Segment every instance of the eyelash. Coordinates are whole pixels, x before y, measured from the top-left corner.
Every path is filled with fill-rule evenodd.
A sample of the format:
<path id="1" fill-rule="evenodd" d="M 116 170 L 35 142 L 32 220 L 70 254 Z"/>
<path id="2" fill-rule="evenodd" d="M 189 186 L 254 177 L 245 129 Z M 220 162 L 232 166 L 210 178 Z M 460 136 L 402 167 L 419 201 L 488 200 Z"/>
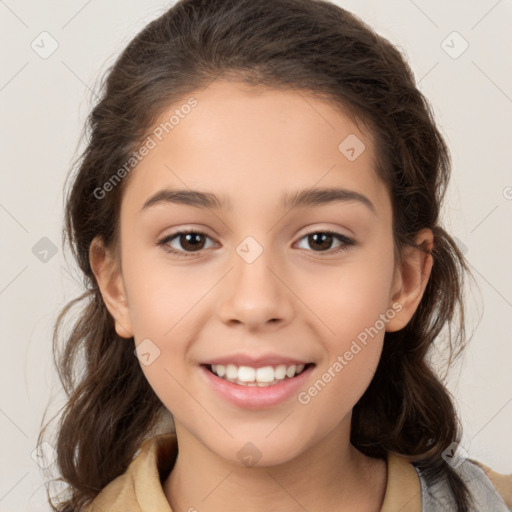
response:
<path id="1" fill-rule="evenodd" d="M 168 243 L 180 235 L 193 234 L 203 235 L 208 238 L 212 238 L 206 233 L 199 230 L 192 230 L 188 231 L 179 231 L 170 235 L 168 235 L 157 241 L 156 245 L 160 246 L 167 252 L 178 256 L 179 257 L 190 257 L 199 254 L 203 249 L 196 251 L 189 252 L 185 251 L 180 251 L 169 247 Z M 355 241 L 337 232 L 329 230 L 318 230 L 305 233 L 299 240 L 299 241 L 313 234 L 323 234 L 334 235 L 332 236 L 343 244 L 333 250 L 321 251 L 310 251 L 321 254 L 330 254 L 328 255 L 336 254 L 340 252 L 347 251 L 349 247 L 355 245 Z"/>

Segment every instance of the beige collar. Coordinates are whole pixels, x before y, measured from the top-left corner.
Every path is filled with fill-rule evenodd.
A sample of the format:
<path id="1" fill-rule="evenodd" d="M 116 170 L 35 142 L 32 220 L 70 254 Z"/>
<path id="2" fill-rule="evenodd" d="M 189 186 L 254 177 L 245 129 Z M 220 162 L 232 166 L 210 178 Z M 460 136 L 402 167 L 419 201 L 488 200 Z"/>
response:
<path id="1" fill-rule="evenodd" d="M 421 512 L 422 507 L 421 502 L 421 489 L 419 477 L 412 464 L 404 458 L 388 452 L 387 463 L 387 482 L 385 496 L 381 512 Z"/>
<path id="2" fill-rule="evenodd" d="M 168 502 L 163 492 L 162 483 L 173 467 L 177 453 L 177 444 L 175 434 L 159 434 L 141 443 L 140 453 L 131 463 L 124 474 L 115 479 L 97 496 L 92 505 L 88 508 L 86 512 L 97 512 L 101 511 L 116 512 L 172 512 Z M 403 458 L 393 454 L 389 454 L 387 461 L 388 476 L 384 501 L 381 512 L 421 512 L 421 491 L 419 478 L 413 466 Z"/>

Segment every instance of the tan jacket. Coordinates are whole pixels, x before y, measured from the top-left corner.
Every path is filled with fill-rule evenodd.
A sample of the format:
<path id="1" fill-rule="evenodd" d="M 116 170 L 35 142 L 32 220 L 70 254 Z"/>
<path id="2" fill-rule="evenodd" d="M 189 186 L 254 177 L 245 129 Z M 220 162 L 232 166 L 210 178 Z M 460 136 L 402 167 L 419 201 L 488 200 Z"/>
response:
<path id="1" fill-rule="evenodd" d="M 85 512 L 173 512 L 163 492 L 162 484 L 172 469 L 177 455 L 176 437 L 172 434 L 160 434 L 144 441 L 141 445 L 140 450 L 125 472 L 108 484 L 87 508 Z M 387 459 L 388 478 L 382 512 L 421 512 L 426 506 L 424 486 L 414 466 L 403 458 L 390 453 Z M 512 475 L 503 475 L 496 473 L 486 466 L 473 461 L 486 472 L 492 484 L 487 486 L 494 492 L 498 491 L 501 496 L 498 500 L 505 502 L 512 511 Z M 501 510 L 507 510 L 503 502 Z"/>

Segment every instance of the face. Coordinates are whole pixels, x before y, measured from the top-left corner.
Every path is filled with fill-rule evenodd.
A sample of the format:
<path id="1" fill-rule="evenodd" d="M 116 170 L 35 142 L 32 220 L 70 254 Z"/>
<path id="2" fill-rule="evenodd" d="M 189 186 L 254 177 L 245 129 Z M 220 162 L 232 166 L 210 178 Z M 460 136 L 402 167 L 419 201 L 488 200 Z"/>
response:
<path id="1" fill-rule="evenodd" d="M 256 450 L 263 463 L 274 464 L 292 459 L 349 422 L 352 408 L 369 385 L 379 361 L 385 331 L 399 328 L 407 319 L 397 298 L 403 281 L 395 277 L 391 202 L 385 185 L 376 177 L 371 139 L 329 103 L 302 93 L 252 88 L 237 82 L 219 81 L 193 96 L 197 104 L 157 143 L 132 172 L 121 204 L 119 298 L 108 299 L 120 335 L 134 336 L 144 374 L 157 395 L 174 416 L 178 437 L 186 435 L 222 458 L 238 463 L 246 450 Z M 168 119 L 180 105 L 171 105 L 157 124 Z M 192 190 L 208 196 L 192 195 Z"/>

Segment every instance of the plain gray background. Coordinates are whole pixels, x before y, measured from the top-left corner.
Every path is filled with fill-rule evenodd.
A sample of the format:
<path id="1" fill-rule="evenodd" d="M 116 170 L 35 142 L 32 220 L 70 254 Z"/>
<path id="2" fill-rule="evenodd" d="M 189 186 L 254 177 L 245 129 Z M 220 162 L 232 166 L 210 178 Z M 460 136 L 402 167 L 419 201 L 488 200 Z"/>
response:
<path id="1" fill-rule="evenodd" d="M 160 0 L 138 0 L 47 2 L 0 0 L 0 97 L 2 178 L 0 192 L 1 255 L 0 288 L 2 351 L 0 378 L 0 430 L 3 442 L 0 472 L 0 511 L 47 511 L 44 474 L 32 456 L 44 409 L 51 402 L 50 414 L 64 404 L 51 355 L 52 326 L 61 307 L 81 292 L 71 260 L 63 257 L 61 237 L 63 186 L 67 172 L 78 153 L 79 136 L 94 99 L 100 75 L 136 33 L 173 3 Z M 351 0 L 336 2 L 362 18 L 406 53 L 419 85 L 433 106 L 437 121 L 452 151 L 453 175 L 443 216 L 446 228 L 459 240 L 477 280 L 479 289 L 468 294 L 468 330 L 477 329 L 463 357 L 449 375 L 447 384 L 454 396 L 464 426 L 463 448 L 474 458 L 503 473 L 512 473 L 512 446 L 509 439 L 512 422 L 512 339 L 510 334 L 512 311 L 512 172 L 512 73 L 509 60 L 512 53 L 512 2 L 505 0 L 458 1 L 394 0 L 385 1 Z M 434 354 L 434 362 L 442 372 L 442 355 Z M 50 56 L 51 45 L 59 45 Z"/>

